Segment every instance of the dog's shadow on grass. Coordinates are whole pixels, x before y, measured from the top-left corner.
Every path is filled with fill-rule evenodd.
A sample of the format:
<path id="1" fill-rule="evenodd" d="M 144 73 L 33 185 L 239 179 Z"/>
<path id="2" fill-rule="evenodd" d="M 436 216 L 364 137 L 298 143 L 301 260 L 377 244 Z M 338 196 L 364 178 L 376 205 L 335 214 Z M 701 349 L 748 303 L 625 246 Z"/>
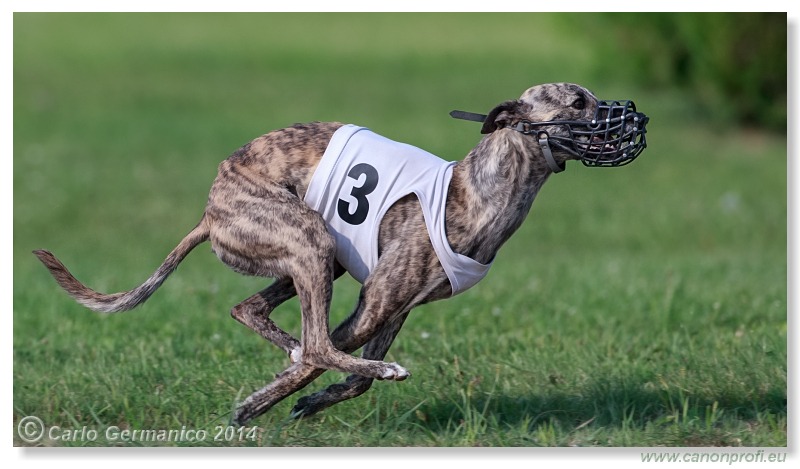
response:
<path id="1" fill-rule="evenodd" d="M 633 388 L 621 384 L 599 387 L 591 392 L 581 394 L 560 389 L 542 396 L 467 392 L 446 401 L 426 401 L 416 411 L 417 422 L 433 434 L 477 434 L 493 430 L 509 434 L 508 441 L 498 443 L 561 446 L 577 444 L 613 444 L 635 446 L 736 446 L 749 443 L 726 429 L 739 424 L 748 429 L 760 426 L 772 427 L 764 431 L 786 434 L 787 398 L 786 390 L 773 385 L 760 393 L 747 396 L 738 394 L 722 393 L 712 398 L 694 396 L 676 388 L 658 389 Z M 659 441 L 648 441 L 648 434 Z"/>

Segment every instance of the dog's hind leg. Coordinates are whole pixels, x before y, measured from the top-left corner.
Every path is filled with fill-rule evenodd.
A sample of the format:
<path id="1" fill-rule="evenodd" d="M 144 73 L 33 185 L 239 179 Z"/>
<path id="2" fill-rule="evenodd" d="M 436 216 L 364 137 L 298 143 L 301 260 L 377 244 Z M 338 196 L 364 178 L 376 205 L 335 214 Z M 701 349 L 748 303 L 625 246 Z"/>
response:
<path id="1" fill-rule="evenodd" d="M 237 187 L 237 191 L 214 188 L 206 213 L 213 223 L 210 236 L 213 250 L 223 262 L 238 272 L 250 275 L 278 278 L 291 278 L 300 301 L 302 322 L 301 359 L 304 364 L 382 379 L 404 379 L 408 373 L 398 365 L 354 357 L 337 349 L 331 341 L 329 325 L 329 311 L 334 281 L 337 271 L 335 257 L 335 242 L 321 216 L 283 188 L 265 185 L 249 192 Z M 381 323 L 389 317 L 382 313 L 357 330 L 364 343 L 376 333 Z M 295 342 L 273 329 L 265 326 L 264 333 L 283 344 L 291 355 L 296 346 Z M 292 290 L 282 286 L 280 298 L 287 296 Z M 379 293 L 374 291 L 373 295 L 380 302 Z"/>
<path id="2" fill-rule="evenodd" d="M 417 305 L 450 296 L 451 290 L 449 281 L 430 244 L 407 242 L 412 235 L 402 234 L 386 240 L 385 247 L 381 260 L 363 288 L 355 312 L 333 331 L 332 340 L 335 346 L 341 350 L 350 353 L 363 346 L 362 358 L 369 360 L 383 360 L 410 312 Z M 368 390 L 376 378 L 353 373 L 344 382 L 334 384 L 319 392 L 300 399 L 292 412 L 293 417 L 301 417 L 311 415 L 344 400 L 355 398 Z M 427 237 L 427 232 L 412 227 L 409 230 Z M 417 213 L 419 226 L 423 226 L 422 213 Z"/>
<path id="3" fill-rule="evenodd" d="M 323 374 L 327 370 L 296 362 L 277 375 L 275 380 L 263 388 L 253 393 L 244 400 L 235 411 L 232 418 L 232 422 L 238 425 L 244 425 L 249 421 L 261 415 L 285 398 L 304 387 Z"/>
<path id="4" fill-rule="evenodd" d="M 326 370 L 301 363 L 294 363 L 285 370 L 277 375 L 275 380 L 263 388 L 253 393 L 244 400 L 236 410 L 232 419 L 235 424 L 242 425 L 264 413 L 285 398 L 302 389 L 322 374 Z M 344 384 L 333 385 L 320 393 L 301 399 L 291 413 L 296 417 L 310 415 L 343 400 L 355 397 L 369 389 L 373 379 L 357 375 L 351 375 Z M 380 333 L 369 342 L 364 348 L 364 356 L 378 360 L 382 359 L 399 331 L 408 313 L 397 317 L 383 328 Z M 346 341 L 348 343 L 334 342 L 336 346 L 344 346 L 346 350 L 352 351 L 358 348 L 354 342 Z M 337 391 L 329 392 L 330 396 L 322 397 L 317 397 L 338 386 Z M 307 405 L 301 405 L 309 399 L 314 399 Z"/>
<path id="5" fill-rule="evenodd" d="M 291 413 L 293 417 L 300 418 L 312 415 L 325 409 L 339 402 L 357 397 L 369 390 L 374 380 L 360 375 L 350 375 L 344 382 L 332 384 L 323 390 L 298 400 Z M 409 313 L 407 312 L 398 316 L 384 326 L 379 333 L 363 347 L 362 358 L 374 360 L 383 360 L 390 347 L 400 330 Z"/>
<path id="6" fill-rule="evenodd" d="M 286 301 L 297 295 L 294 283 L 290 277 L 277 278 L 270 286 L 240 303 L 231 310 L 232 317 L 257 333 L 262 337 L 280 348 L 289 356 L 292 363 L 299 361 L 301 356 L 301 346 L 300 341 L 277 326 L 269 317 L 273 310 Z M 346 271 L 337 263 L 334 269 L 334 281 Z"/>
<path id="7" fill-rule="evenodd" d="M 291 278 L 285 277 L 276 279 L 270 286 L 240 303 L 231 310 L 231 316 L 238 321 L 251 329 L 267 340 L 280 348 L 289 355 L 292 362 L 299 362 L 300 343 L 297 339 L 277 326 L 269 317 L 272 311 L 278 306 L 296 295 L 296 291 Z"/>
<path id="8" fill-rule="evenodd" d="M 359 302 L 354 313 L 337 328 L 332 335 L 331 342 L 339 354 L 349 354 L 368 343 L 363 353 L 368 356 L 374 356 L 376 360 L 362 360 L 368 363 L 383 364 L 379 360 L 383 358 L 407 315 L 407 311 L 411 309 L 409 305 L 399 307 L 391 301 L 379 301 L 381 297 L 377 289 L 371 294 L 367 294 L 368 286 L 364 286 Z M 244 400 L 234 414 L 233 421 L 241 425 L 267 411 L 283 399 L 306 386 L 323 373 L 324 369 L 307 364 L 305 355 L 299 363 L 295 363 L 277 375 L 274 381 L 251 395 Z M 369 386 L 364 383 L 372 383 L 372 378 L 349 379 L 363 393 Z M 406 373 L 401 378 L 408 377 L 407 372 L 398 366 L 393 365 Z M 388 313 L 398 311 L 402 313 L 393 315 Z M 366 335 L 373 330 L 373 335 Z M 384 322 L 379 319 L 384 319 L 389 322 Z"/>

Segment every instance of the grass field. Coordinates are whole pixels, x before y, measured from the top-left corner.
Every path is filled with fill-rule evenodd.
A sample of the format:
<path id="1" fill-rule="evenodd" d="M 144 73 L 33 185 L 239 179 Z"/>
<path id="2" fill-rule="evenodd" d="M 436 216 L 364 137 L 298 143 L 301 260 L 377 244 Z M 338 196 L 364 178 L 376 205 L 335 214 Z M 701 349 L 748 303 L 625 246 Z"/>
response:
<path id="1" fill-rule="evenodd" d="M 176 445 L 169 443 L 107 441 L 105 429 L 205 429 L 210 434 L 203 446 L 787 446 L 787 341 L 786 136 L 711 125 L 694 117 L 691 99 L 676 89 L 651 89 L 644 83 L 600 73 L 593 38 L 574 34 L 569 15 L 150 15 L 16 14 L 14 20 L 14 91 L 13 402 L 15 445 L 30 445 L 16 435 L 22 417 L 38 416 L 48 428 L 97 430 L 96 441 L 40 440 L 42 446 Z M 450 159 L 461 159 L 480 138 L 477 124 L 449 119 L 452 108 L 483 112 L 532 85 L 552 81 L 577 81 L 608 99 L 633 99 L 651 118 L 648 149 L 633 165 L 613 170 L 586 168 L 574 163 L 546 184 L 525 224 L 500 253 L 489 276 L 477 287 L 451 300 L 418 308 L 408 321 L 388 356 L 414 373 L 403 383 L 377 383 L 366 395 L 299 422 L 286 419 L 298 393 L 252 423 L 260 427 L 253 440 L 213 441 L 216 426 L 226 426 L 235 402 L 266 383 L 288 363 L 284 355 L 228 316 L 231 307 L 269 282 L 234 274 L 202 245 L 145 305 L 129 313 L 103 317 L 82 308 L 64 295 L 29 251 L 50 248 L 88 286 L 104 292 L 127 290 L 143 281 L 199 219 L 217 164 L 240 145 L 269 130 L 308 120 L 336 120 L 356 123 Z M 346 278 L 336 283 L 331 322 L 343 320 L 355 303 L 359 285 Z M 299 334 L 299 304 L 292 300 L 272 315 L 281 326 Z M 329 372 L 303 392 L 308 394 L 344 377 Z"/>

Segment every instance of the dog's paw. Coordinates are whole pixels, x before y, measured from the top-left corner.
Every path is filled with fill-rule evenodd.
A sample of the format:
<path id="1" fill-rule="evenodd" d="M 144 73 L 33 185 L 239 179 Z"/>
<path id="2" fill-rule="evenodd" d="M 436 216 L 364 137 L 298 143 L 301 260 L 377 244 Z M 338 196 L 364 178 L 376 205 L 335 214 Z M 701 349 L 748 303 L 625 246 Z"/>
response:
<path id="1" fill-rule="evenodd" d="M 388 363 L 380 379 L 386 380 L 390 380 L 401 381 L 406 379 L 410 376 L 410 372 L 401 366 L 396 363 Z"/>

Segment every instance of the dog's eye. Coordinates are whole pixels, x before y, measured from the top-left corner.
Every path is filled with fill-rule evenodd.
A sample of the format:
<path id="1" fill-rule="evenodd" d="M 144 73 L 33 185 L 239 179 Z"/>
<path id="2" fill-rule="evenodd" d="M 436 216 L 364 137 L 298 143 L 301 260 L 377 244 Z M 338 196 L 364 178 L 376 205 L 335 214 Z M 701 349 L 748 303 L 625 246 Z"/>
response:
<path id="1" fill-rule="evenodd" d="M 585 103 L 584 99 L 580 98 L 579 98 L 573 102 L 571 106 L 575 109 L 579 110 L 583 110 L 585 107 Z"/>

